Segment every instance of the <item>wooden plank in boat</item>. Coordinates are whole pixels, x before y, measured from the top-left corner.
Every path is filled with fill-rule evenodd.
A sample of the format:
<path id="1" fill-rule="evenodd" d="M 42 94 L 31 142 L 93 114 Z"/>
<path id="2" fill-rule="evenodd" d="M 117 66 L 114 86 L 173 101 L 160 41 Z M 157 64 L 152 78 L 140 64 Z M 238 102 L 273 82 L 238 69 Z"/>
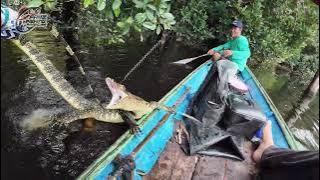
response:
<path id="1" fill-rule="evenodd" d="M 255 173 L 256 175 L 256 170 L 251 158 L 253 152 L 253 148 L 252 143 L 246 142 L 244 146 L 244 155 L 246 159 L 245 161 L 237 161 L 219 157 L 209 156 L 201 156 L 197 155 L 191 156 L 186 155 L 181 149 L 178 144 L 174 142 L 170 142 L 153 169 L 148 175 L 144 177 L 144 180 L 172 179 L 195 180 L 247 180 L 254 179 Z"/>
<path id="2" fill-rule="evenodd" d="M 161 156 L 151 172 L 142 179 L 147 180 L 155 180 L 162 179 L 160 180 L 171 179 L 180 180 L 191 179 L 192 177 L 193 170 L 195 167 L 198 157 L 199 156 L 188 156 L 182 151 L 180 147 L 176 142 L 172 142 L 170 141 L 167 146 L 166 149 Z"/>

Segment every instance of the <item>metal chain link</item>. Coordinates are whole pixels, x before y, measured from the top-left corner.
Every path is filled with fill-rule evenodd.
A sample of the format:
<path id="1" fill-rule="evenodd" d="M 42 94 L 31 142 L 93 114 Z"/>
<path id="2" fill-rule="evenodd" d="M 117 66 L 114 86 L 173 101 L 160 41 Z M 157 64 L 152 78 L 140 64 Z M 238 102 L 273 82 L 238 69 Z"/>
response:
<path id="1" fill-rule="evenodd" d="M 140 59 L 142 60 L 139 60 L 137 64 L 127 73 L 121 82 L 122 84 L 131 74 L 131 73 L 137 69 L 149 55 L 160 45 L 162 40 L 159 40 L 145 55 Z"/>

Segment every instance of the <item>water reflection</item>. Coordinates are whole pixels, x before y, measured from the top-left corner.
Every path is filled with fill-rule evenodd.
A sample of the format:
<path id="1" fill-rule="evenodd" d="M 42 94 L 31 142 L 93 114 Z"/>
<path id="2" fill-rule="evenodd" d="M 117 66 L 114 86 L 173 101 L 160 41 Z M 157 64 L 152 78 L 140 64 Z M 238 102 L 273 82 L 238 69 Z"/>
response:
<path id="1" fill-rule="evenodd" d="M 302 86 L 296 81 L 285 74 L 273 74 L 267 70 L 260 69 L 258 70 L 254 70 L 254 72 L 257 77 L 270 96 L 273 101 L 283 117 L 285 118 L 289 116 L 290 111 L 295 104 L 298 100 L 302 92 L 305 90 L 306 86 Z M 300 142 L 308 149 L 319 149 L 319 92 L 316 97 L 310 105 L 309 104 L 310 109 L 306 111 L 296 123 L 292 129 L 293 133 Z"/>

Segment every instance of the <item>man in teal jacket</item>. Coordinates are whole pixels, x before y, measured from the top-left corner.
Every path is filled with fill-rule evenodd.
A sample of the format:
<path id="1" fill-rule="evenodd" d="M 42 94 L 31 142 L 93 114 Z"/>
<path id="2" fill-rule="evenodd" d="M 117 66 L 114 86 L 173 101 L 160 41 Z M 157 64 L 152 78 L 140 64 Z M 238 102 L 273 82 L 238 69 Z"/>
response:
<path id="1" fill-rule="evenodd" d="M 247 61 L 251 54 L 249 46 L 249 43 L 246 37 L 241 35 L 243 27 L 243 25 L 241 21 L 237 20 L 232 23 L 231 33 L 232 39 L 228 41 L 228 42 L 224 44 L 209 50 L 208 54 L 212 55 L 214 60 L 218 60 L 222 58 L 222 57 L 230 60 L 236 64 L 238 68 L 239 71 L 243 71 L 246 65 Z"/>

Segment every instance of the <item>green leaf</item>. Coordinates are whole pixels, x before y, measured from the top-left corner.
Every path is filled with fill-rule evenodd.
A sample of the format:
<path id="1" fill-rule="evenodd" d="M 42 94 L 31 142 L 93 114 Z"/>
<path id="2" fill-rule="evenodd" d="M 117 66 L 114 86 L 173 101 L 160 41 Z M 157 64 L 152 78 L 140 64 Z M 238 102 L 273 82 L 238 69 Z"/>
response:
<path id="1" fill-rule="evenodd" d="M 141 24 L 142 23 L 146 20 L 147 17 L 145 13 L 138 13 L 135 17 L 135 18 L 137 22 L 137 23 Z"/>
<path id="2" fill-rule="evenodd" d="M 176 24 L 176 21 L 174 19 L 173 21 L 169 21 L 169 24 L 172 25 Z"/>
<path id="3" fill-rule="evenodd" d="M 33 0 L 29 2 L 27 6 L 28 8 L 39 7 L 43 4 L 45 3 L 41 0 Z"/>
<path id="4" fill-rule="evenodd" d="M 164 9 L 164 10 L 168 8 L 169 7 L 168 4 L 167 4 L 164 3 L 160 4 L 160 9 Z"/>
<path id="5" fill-rule="evenodd" d="M 135 7 L 138 8 L 145 8 L 145 4 L 142 2 L 138 0 L 133 0 L 134 4 L 135 2 Z"/>
<path id="6" fill-rule="evenodd" d="M 108 18 L 113 19 L 114 17 L 111 9 L 110 8 L 106 8 L 106 12 L 105 13 Z"/>
<path id="7" fill-rule="evenodd" d="M 155 24 L 151 22 L 144 22 L 143 25 L 144 27 L 151 30 L 155 30 L 156 28 L 156 24 Z"/>
<path id="8" fill-rule="evenodd" d="M 125 27 L 125 23 L 123 22 L 118 22 L 117 25 L 118 27 L 123 28 Z"/>
<path id="9" fill-rule="evenodd" d="M 84 7 L 87 8 L 88 6 L 93 4 L 94 2 L 94 0 L 84 0 Z"/>
<path id="10" fill-rule="evenodd" d="M 141 32 L 141 28 L 137 26 L 134 26 L 134 28 L 137 32 Z"/>
<path id="11" fill-rule="evenodd" d="M 148 19 L 152 21 L 155 17 L 152 11 L 148 11 L 147 9 L 146 14 Z"/>
<path id="12" fill-rule="evenodd" d="M 122 5 L 122 0 L 114 0 L 112 4 L 112 8 L 114 11 L 118 9 L 120 9 L 121 3 Z"/>
<path id="13" fill-rule="evenodd" d="M 117 40 L 121 43 L 125 43 L 125 41 L 121 38 L 120 38 Z"/>
<path id="14" fill-rule="evenodd" d="M 122 35 L 125 35 L 129 33 L 130 29 L 129 25 L 128 27 L 127 25 L 123 30 Z"/>
<path id="15" fill-rule="evenodd" d="M 146 6 L 155 11 L 157 10 L 156 7 L 150 4 Z"/>
<path id="16" fill-rule="evenodd" d="M 46 11 L 49 11 L 54 10 L 55 7 L 57 3 L 58 2 L 52 1 L 51 2 L 49 1 L 45 3 L 45 7 Z"/>
<path id="17" fill-rule="evenodd" d="M 106 0 L 98 0 L 97 9 L 100 11 L 104 9 L 105 9 L 106 5 Z"/>
<path id="18" fill-rule="evenodd" d="M 164 9 L 160 9 L 159 12 L 160 16 L 161 15 L 165 13 L 165 10 Z"/>
<path id="19" fill-rule="evenodd" d="M 161 16 L 164 18 L 168 19 L 170 21 L 174 20 L 174 16 L 170 13 L 165 13 Z"/>
<path id="20" fill-rule="evenodd" d="M 130 24 L 130 25 L 134 23 L 132 22 L 134 22 L 132 17 L 131 16 L 126 19 L 126 23 Z"/>
<path id="21" fill-rule="evenodd" d="M 121 12 L 120 8 L 113 10 L 114 13 L 116 17 L 120 17 L 119 16 Z"/>
<path id="22" fill-rule="evenodd" d="M 164 23 L 163 25 L 165 30 L 170 30 L 171 28 L 170 24 Z"/>

